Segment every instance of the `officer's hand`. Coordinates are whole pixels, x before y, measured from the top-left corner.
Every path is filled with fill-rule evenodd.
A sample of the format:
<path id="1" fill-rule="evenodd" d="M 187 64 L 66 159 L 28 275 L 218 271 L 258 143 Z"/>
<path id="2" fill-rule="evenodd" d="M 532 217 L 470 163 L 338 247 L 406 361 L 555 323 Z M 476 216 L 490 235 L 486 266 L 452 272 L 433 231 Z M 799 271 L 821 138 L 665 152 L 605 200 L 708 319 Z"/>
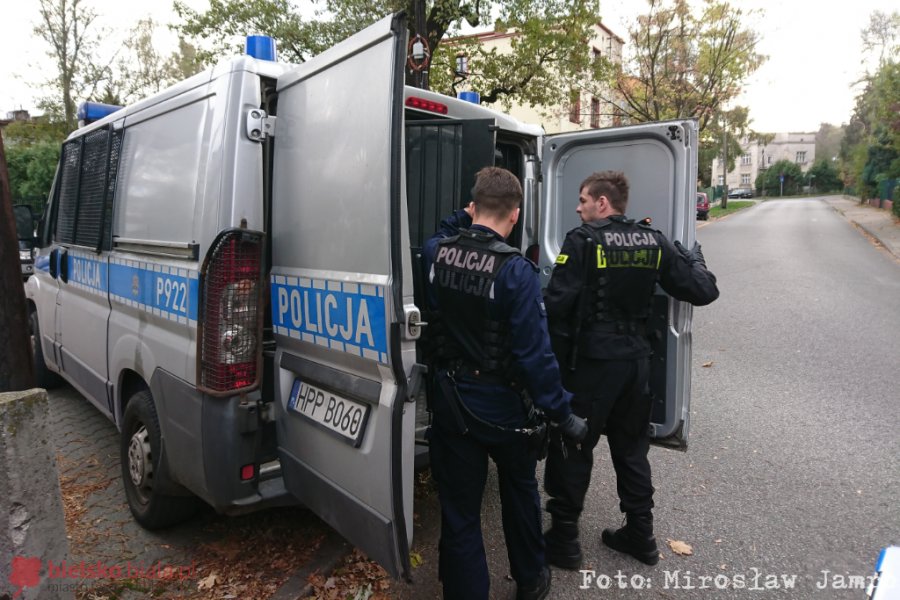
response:
<path id="1" fill-rule="evenodd" d="M 586 436 L 588 432 L 588 425 L 584 419 L 571 412 L 567 418 L 558 424 L 558 428 L 562 434 L 577 443 L 580 443 Z"/>
<path id="2" fill-rule="evenodd" d="M 680 253 L 685 256 L 691 264 L 699 263 L 705 267 L 706 266 L 705 259 L 702 253 L 701 247 L 699 243 L 695 241 L 691 250 L 689 251 L 680 243 L 682 242 L 676 240 L 672 243 Z"/>

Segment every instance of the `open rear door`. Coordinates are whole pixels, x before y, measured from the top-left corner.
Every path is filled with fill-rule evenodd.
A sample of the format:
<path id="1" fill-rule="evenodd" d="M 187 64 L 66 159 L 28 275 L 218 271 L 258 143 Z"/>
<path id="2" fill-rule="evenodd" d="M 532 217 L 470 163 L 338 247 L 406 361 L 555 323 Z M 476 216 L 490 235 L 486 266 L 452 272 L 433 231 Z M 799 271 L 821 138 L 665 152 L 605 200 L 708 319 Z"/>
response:
<path id="1" fill-rule="evenodd" d="M 403 16 L 388 17 L 279 78 L 277 122 L 274 153 L 271 297 L 273 326 L 277 346 L 275 365 L 278 446 L 286 487 L 314 512 L 395 576 L 408 575 L 411 536 L 415 406 L 409 403 L 407 381 L 415 356 L 414 340 L 418 315 L 414 306 L 403 168 L 403 71 L 407 30 Z"/>
<path id="2" fill-rule="evenodd" d="M 549 136 L 545 139 L 542 158 L 543 179 L 540 266 L 545 285 L 567 232 L 582 224 L 576 212 L 581 183 L 592 171 L 621 170 L 628 176 L 630 187 L 627 215 L 635 219 L 651 218 L 654 228 L 659 229 L 671 240 L 678 240 L 690 248 L 695 238 L 695 207 L 697 172 L 698 130 L 696 121 L 672 121 Z M 657 444 L 684 449 L 687 445 L 691 378 L 691 329 L 692 305 L 676 301 L 657 288 L 650 325 L 654 355 L 651 362 L 650 387 L 654 397 L 651 427 L 652 441 Z"/>

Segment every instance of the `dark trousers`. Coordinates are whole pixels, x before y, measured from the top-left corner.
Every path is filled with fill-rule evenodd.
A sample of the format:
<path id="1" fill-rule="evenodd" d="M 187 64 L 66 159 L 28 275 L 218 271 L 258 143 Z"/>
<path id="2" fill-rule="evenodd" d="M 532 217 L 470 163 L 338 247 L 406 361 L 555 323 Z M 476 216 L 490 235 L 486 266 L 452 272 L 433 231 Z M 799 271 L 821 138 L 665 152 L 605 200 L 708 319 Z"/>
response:
<path id="1" fill-rule="evenodd" d="M 650 465 L 647 457 L 649 449 L 648 427 L 651 403 L 645 392 L 649 368 L 647 359 L 625 360 L 602 360 L 579 358 L 575 371 L 566 373 L 565 385 L 574 395 L 572 406 L 574 413 L 588 420 L 589 433 L 580 446 L 567 441 L 557 433 L 552 434 L 545 472 L 545 489 L 550 498 L 546 508 L 556 519 L 576 522 L 584 508 L 584 498 L 590 483 L 594 449 L 602 433 L 606 434 L 616 478 L 621 511 L 627 514 L 648 514 L 654 505 Z"/>
<path id="2" fill-rule="evenodd" d="M 541 508 L 535 472 L 536 460 L 528 455 L 524 437 L 520 434 L 496 431 L 474 422 L 467 416 L 463 416 L 470 431 L 461 435 L 456 419 L 448 409 L 447 401 L 439 392 L 434 399 L 434 424 L 429 433 L 432 476 L 437 483 L 442 515 L 439 551 L 439 571 L 445 599 L 475 600 L 488 598 L 489 576 L 481 529 L 481 504 L 488 471 L 488 456 L 497 466 L 502 513 L 502 522 L 512 576 L 519 585 L 530 585 L 540 577 L 544 564 L 544 543 L 541 528 Z"/>

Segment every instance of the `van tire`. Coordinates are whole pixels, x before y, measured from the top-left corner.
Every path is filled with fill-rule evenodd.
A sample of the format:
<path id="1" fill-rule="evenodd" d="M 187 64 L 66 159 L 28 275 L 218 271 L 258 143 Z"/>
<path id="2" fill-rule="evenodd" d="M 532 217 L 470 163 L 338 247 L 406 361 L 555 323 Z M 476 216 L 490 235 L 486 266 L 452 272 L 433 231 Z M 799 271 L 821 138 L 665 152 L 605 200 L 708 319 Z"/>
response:
<path id="1" fill-rule="evenodd" d="M 30 312 L 28 321 L 30 337 L 33 367 L 35 384 L 39 387 L 46 389 L 53 389 L 61 386 L 65 382 L 60 375 L 50 370 L 46 364 L 42 348 L 40 329 L 38 321 L 37 310 Z"/>
<path id="2" fill-rule="evenodd" d="M 145 528 L 151 530 L 165 528 L 186 521 L 196 513 L 200 506 L 199 498 L 189 496 L 166 496 L 159 493 L 154 476 L 160 472 L 159 463 L 161 456 L 161 438 L 159 422 L 151 393 L 147 390 L 141 390 L 134 393 L 129 399 L 124 413 L 120 444 L 120 455 L 123 483 L 129 507 L 136 521 Z"/>

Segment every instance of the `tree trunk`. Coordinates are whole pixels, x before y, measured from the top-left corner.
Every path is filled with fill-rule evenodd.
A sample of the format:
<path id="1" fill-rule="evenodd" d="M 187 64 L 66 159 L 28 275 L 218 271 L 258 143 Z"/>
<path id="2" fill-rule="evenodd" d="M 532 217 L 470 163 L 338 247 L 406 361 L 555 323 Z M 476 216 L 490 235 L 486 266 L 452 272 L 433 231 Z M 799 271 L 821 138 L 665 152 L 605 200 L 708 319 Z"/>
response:
<path id="1" fill-rule="evenodd" d="M 2 137 L 0 132 L 0 290 L 4 290 L 0 296 L 0 392 L 27 390 L 34 386 L 30 347 L 30 338 L 27 321 L 27 313 L 18 247 L 18 236 L 13 210 L 8 171 Z"/>

